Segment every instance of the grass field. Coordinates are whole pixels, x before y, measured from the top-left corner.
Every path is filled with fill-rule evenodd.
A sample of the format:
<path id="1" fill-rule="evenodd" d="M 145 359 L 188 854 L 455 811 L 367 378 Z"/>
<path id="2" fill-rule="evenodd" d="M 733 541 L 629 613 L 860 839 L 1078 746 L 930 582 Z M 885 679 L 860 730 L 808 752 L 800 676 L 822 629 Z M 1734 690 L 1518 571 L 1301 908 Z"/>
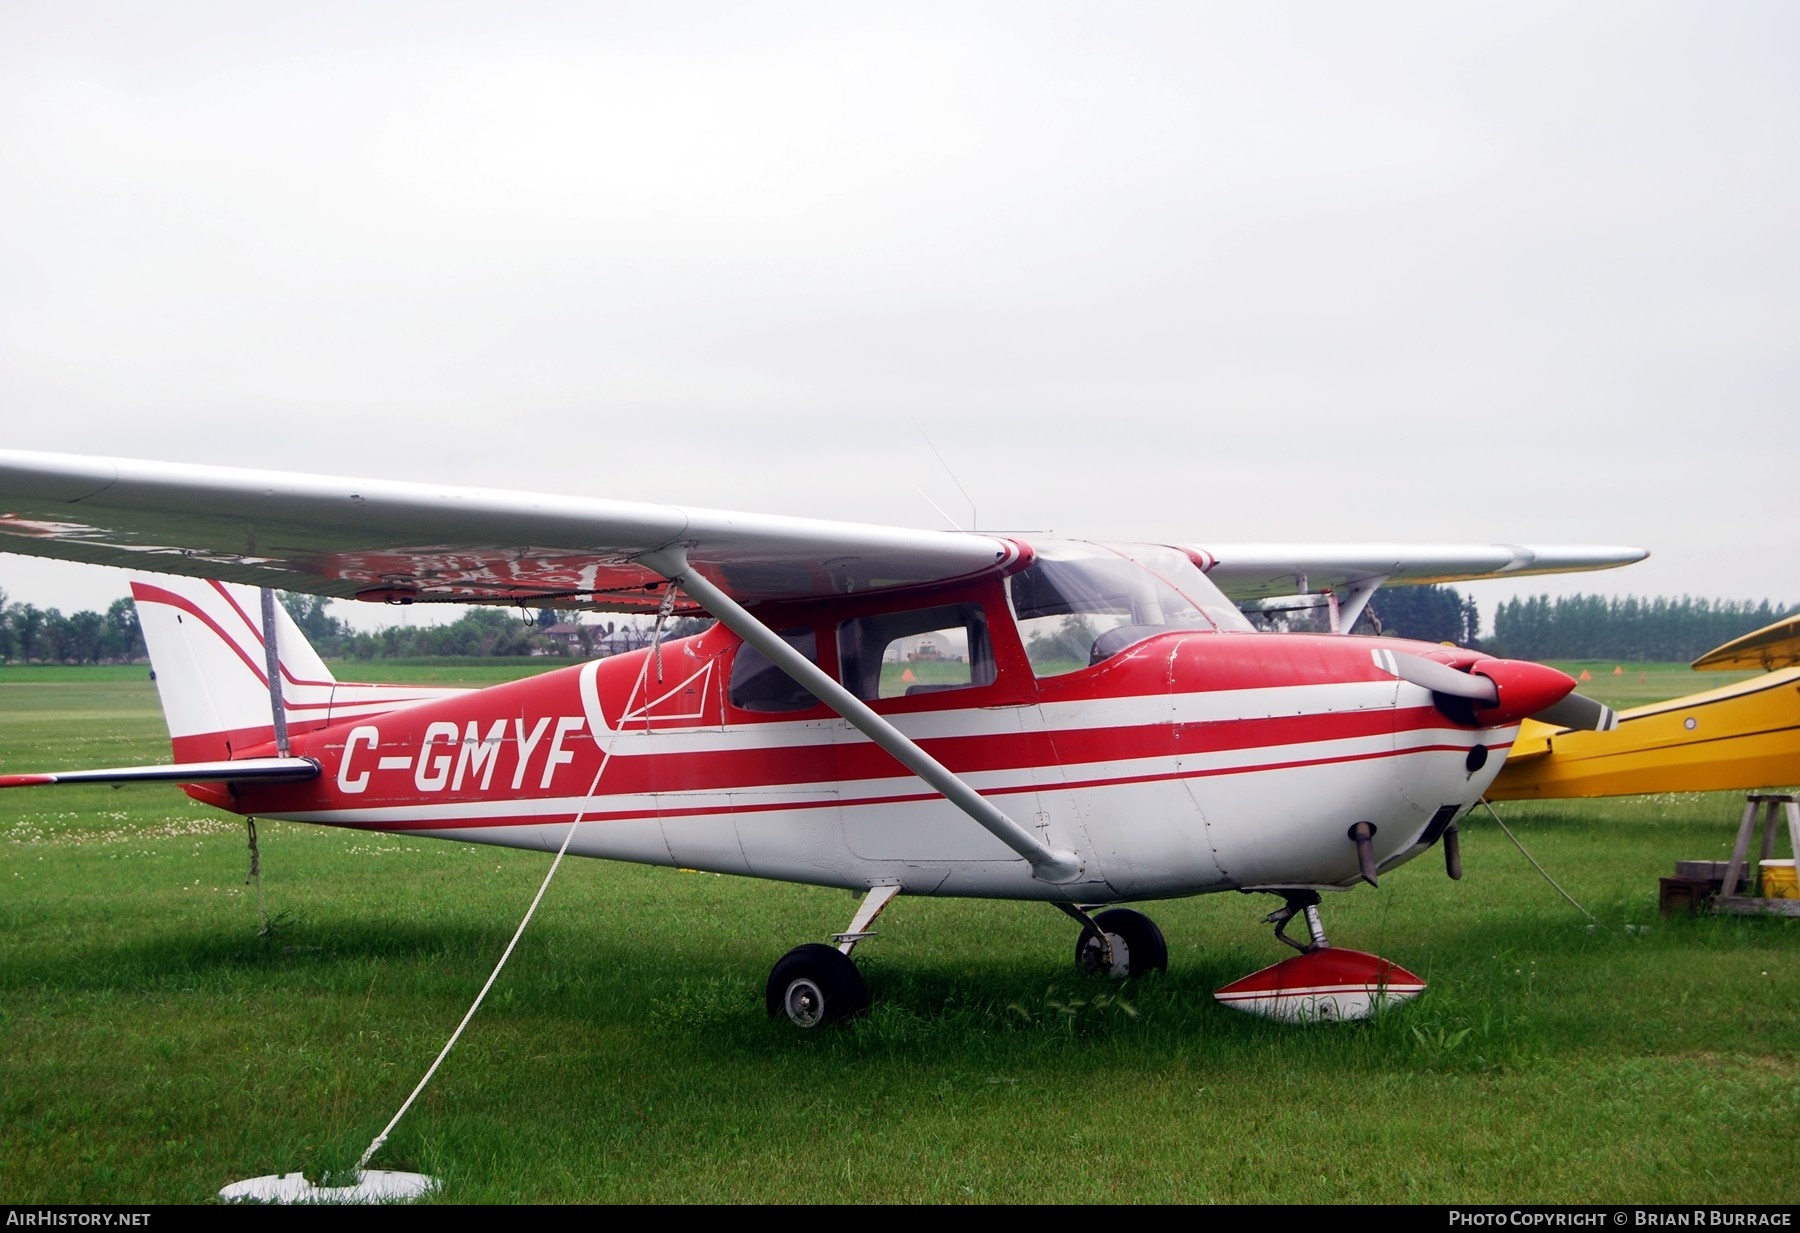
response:
<path id="1" fill-rule="evenodd" d="M 1579 691 L 1618 709 L 1633 707 L 1712 689 L 1757 675 L 1753 672 L 1735 671 L 1695 672 L 1685 664 L 1673 663 L 1645 664 L 1624 664 L 1613 661 L 1580 660 L 1576 661 L 1549 661 L 1551 665 L 1577 678 Z M 1591 679 L 1584 681 L 1579 679 L 1584 671 Z"/>
<path id="2" fill-rule="evenodd" d="M 1734 834 L 1742 798 L 1720 795 L 1504 805 L 1508 826 L 1596 920 L 1567 905 L 1486 819 L 1465 827 L 1465 881 L 1450 883 L 1432 854 L 1326 906 L 1334 941 L 1394 957 L 1432 982 L 1422 999 L 1371 1024 L 1286 1028 L 1217 1007 L 1211 989 L 1285 955 L 1259 920 L 1275 901 L 1228 894 L 1150 906 L 1171 942 L 1169 974 L 1119 987 L 1074 976 L 1072 926 L 1044 905 L 900 899 L 858 955 L 876 1003 L 868 1019 L 811 1039 L 764 1017 L 761 985 L 779 953 L 842 927 L 855 903 L 848 893 L 586 861 L 564 866 L 499 986 L 375 1165 L 437 1174 L 450 1202 L 860 1202 L 1791 1203 L 1800 1197 L 1800 923 L 1774 918 L 1660 919 L 1656 884 L 1678 858 L 1723 857 Z M 279 927 L 260 937 L 241 821 L 200 808 L 171 788 L 18 790 L 0 799 L 0 1202 L 204 1202 L 228 1182 L 265 1173 L 347 1168 L 400 1104 L 479 989 L 547 867 L 547 856 L 278 824 L 261 826 L 264 905 Z M 161 761 L 168 747 L 144 670 L 0 669 L 0 771 Z M 1602 666 L 1585 690 L 1622 706 L 1715 684 L 1681 667 Z M 415 678 L 442 668 L 350 665 L 340 674 Z"/>

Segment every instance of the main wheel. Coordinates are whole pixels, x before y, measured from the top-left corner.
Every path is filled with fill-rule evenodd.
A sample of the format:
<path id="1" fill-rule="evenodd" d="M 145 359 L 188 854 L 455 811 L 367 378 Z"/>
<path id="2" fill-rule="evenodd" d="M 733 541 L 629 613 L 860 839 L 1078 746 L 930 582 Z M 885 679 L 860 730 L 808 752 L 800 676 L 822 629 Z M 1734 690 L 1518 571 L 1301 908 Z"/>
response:
<path id="1" fill-rule="evenodd" d="M 1141 976 L 1154 971 L 1165 971 L 1167 967 L 1167 946 L 1160 929 L 1148 916 L 1131 909 L 1112 909 L 1097 915 L 1094 920 L 1112 941 L 1112 963 L 1108 967 L 1100 935 L 1091 927 L 1084 927 L 1077 941 L 1075 955 L 1077 966 L 1086 974 L 1104 974 L 1116 979 Z"/>
<path id="2" fill-rule="evenodd" d="M 766 1007 L 771 1018 L 783 1015 L 798 1028 L 813 1030 L 865 1012 L 869 1002 L 865 982 L 853 962 L 831 945 L 813 943 L 800 946 L 785 954 L 772 969 L 766 989 Z"/>

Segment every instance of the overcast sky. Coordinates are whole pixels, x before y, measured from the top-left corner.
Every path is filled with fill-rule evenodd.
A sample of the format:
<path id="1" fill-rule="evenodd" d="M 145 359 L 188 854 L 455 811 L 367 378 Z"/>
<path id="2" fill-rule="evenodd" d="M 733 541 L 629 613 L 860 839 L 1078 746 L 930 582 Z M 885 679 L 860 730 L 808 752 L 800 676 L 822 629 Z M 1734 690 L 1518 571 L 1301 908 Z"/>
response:
<path id="1" fill-rule="evenodd" d="M 1653 560 L 1612 574 L 1468 588 L 1487 613 L 1512 593 L 1591 591 L 1800 601 L 1792 480 L 1800 336 L 1800 5 L 1772 4 L 1022 4 L 6 3 L 0 5 L 0 412 L 5 446 L 508 487 L 922 526 L 972 516 L 928 438 L 972 497 L 980 527 L 1164 540 L 1449 540 L 1642 544 Z M 0 584 L 12 598 L 73 611 L 124 594 L 122 574 L 4 557 Z"/>

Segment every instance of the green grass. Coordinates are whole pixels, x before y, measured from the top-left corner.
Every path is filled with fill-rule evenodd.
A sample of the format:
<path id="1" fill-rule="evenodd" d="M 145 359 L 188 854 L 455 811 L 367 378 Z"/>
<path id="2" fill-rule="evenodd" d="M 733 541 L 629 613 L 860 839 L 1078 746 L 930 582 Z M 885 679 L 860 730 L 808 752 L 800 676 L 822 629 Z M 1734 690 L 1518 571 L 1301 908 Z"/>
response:
<path id="1" fill-rule="evenodd" d="M 1747 671 L 1694 671 L 1686 663 L 1623 663 L 1615 661 L 1578 660 L 1574 661 L 1549 661 L 1550 665 L 1577 678 L 1579 691 L 1617 709 L 1623 709 L 1713 689 L 1758 675 Z M 1588 671 L 1591 680 L 1578 681 L 1582 671 Z"/>
<path id="2" fill-rule="evenodd" d="M 856 901 L 844 892 L 587 861 L 567 863 L 486 1007 L 375 1164 L 434 1173 L 452 1202 L 1412 1202 L 1791 1203 L 1799 1196 L 1800 924 L 1776 918 L 1660 919 L 1655 883 L 1678 859 L 1723 856 L 1735 831 L 1742 798 L 1721 795 L 1505 805 L 1507 824 L 1598 921 L 1565 904 L 1487 820 L 1465 830 L 1466 880 L 1451 884 L 1433 854 L 1325 906 L 1334 941 L 1391 956 L 1432 982 L 1422 999 L 1373 1023 L 1297 1028 L 1241 1016 L 1213 1003 L 1211 989 L 1284 955 L 1259 920 L 1274 901 L 1229 894 L 1150 906 L 1171 943 L 1169 974 L 1119 987 L 1074 976 L 1072 926 L 1044 905 L 900 899 L 858 955 L 876 1002 L 867 1020 L 806 1039 L 763 1016 L 762 981 L 783 949 L 843 927 Z M 265 1173 L 347 1168 L 406 1097 L 486 977 L 549 863 L 543 855 L 279 824 L 261 826 L 264 906 L 280 927 L 260 937 L 241 824 L 163 788 L 30 790 L 0 796 L 0 1200 L 19 1203 L 203 1202 L 228 1182 Z M 54 682 L 0 679 L 0 770 L 161 760 L 167 748 L 148 681 L 70 674 Z"/>
<path id="3" fill-rule="evenodd" d="M 883 663 L 880 676 L 879 697 L 888 698 L 904 696 L 913 685 L 933 685 L 966 686 L 971 683 L 971 669 L 965 661 L 922 661 L 902 663 Z"/>
<path id="4" fill-rule="evenodd" d="M 329 661 L 332 671 L 338 680 L 364 682 L 438 684 L 481 686 L 505 682 L 572 665 L 579 661 L 561 657 L 419 657 L 368 661 L 350 660 Z"/>

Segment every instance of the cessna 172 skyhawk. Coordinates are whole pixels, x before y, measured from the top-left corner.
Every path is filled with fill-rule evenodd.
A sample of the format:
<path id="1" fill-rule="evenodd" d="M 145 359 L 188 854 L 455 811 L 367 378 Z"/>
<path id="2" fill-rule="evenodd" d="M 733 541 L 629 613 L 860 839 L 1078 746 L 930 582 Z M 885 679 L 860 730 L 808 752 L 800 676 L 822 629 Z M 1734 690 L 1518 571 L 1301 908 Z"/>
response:
<path id="1" fill-rule="evenodd" d="M 0 452 L 0 549 L 168 574 L 133 584 L 173 742 L 175 765 L 0 777 L 3 785 L 169 779 L 200 800 L 243 815 L 391 831 L 850 888 L 865 899 L 835 943 L 798 946 L 773 967 L 768 1010 L 808 1027 L 861 1011 L 868 995 L 849 953 L 897 893 L 1048 901 L 1079 922 L 1078 962 L 1120 976 L 1163 968 L 1167 949 L 1149 917 L 1113 904 L 1228 890 L 1270 892 L 1283 902 L 1268 920 L 1301 955 L 1219 991 L 1223 1002 L 1277 1016 L 1356 1015 L 1423 986 L 1377 957 L 1330 948 L 1319 915 L 1320 892 L 1364 882 L 1441 842 L 1456 877 L 1456 823 L 1497 774 L 1524 716 L 1591 728 L 1606 718 L 1561 672 L 1460 649 L 1392 639 L 1256 632 L 1233 601 L 1326 592 L 1335 628 L 1348 629 L 1379 585 L 1602 568 L 1642 559 L 1636 548 L 1137 544 L 899 529 L 600 500 L 74 456 Z M 338 683 L 272 597 L 273 588 L 384 602 L 478 602 L 717 617 L 700 635 L 474 692 Z M 1307 939 L 1282 932 L 1298 916 Z"/>

